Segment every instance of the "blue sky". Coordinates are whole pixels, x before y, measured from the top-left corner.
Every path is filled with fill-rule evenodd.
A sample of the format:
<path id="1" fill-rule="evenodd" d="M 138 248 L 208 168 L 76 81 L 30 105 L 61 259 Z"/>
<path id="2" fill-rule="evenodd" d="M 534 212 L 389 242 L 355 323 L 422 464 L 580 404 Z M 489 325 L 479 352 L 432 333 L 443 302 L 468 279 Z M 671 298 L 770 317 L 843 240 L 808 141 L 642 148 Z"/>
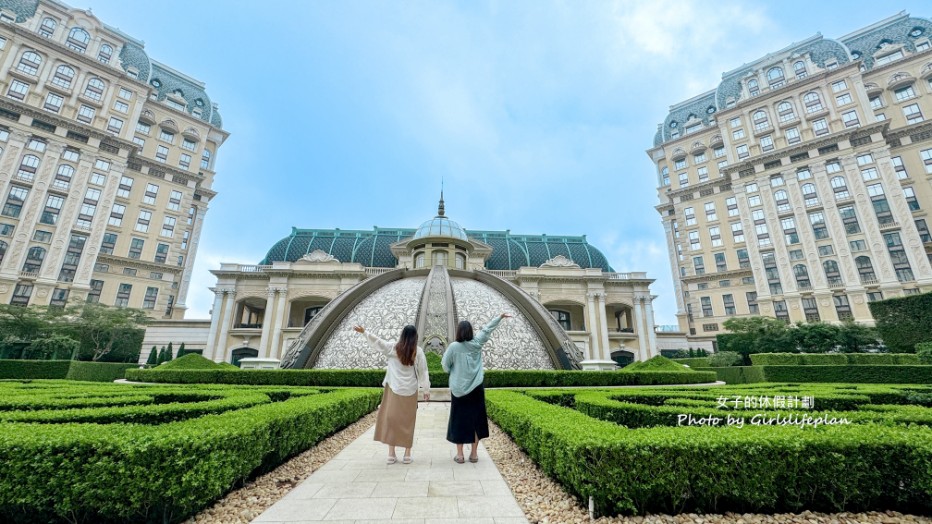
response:
<path id="1" fill-rule="evenodd" d="M 212 270 L 222 262 L 257 263 L 277 240 L 289 234 L 291 227 L 357 229 L 415 227 L 435 214 L 441 176 L 445 181 L 447 214 L 468 229 L 503 230 L 527 234 L 584 235 L 603 252 L 617 271 L 646 271 L 654 279 L 656 323 L 675 324 L 675 301 L 665 241 L 656 206 L 656 174 L 645 152 L 671 105 L 717 86 L 722 73 L 819 32 L 832 39 L 904 10 L 915 16 L 930 16 L 928 2 L 908 1 L 885 7 L 876 2 L 738 2 L 729 0 L 426 2 L 175 0 L 87 0 L 99 19 L 145 41 L 149 56 L 205 82 L 209 96 L 218 104 L 231 137 L 218 153 L 216 186 L 219 196 L 210 204 L 188 300 L 188 318 L 205 318 L 212 304 Z"/>

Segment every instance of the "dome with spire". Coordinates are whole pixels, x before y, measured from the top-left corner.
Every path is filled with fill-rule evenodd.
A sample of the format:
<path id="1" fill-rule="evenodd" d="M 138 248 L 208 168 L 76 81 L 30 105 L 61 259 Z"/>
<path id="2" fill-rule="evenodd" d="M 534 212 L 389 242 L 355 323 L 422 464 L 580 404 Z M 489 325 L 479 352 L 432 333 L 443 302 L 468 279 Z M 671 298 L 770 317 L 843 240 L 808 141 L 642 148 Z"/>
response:
<path id="1" fill-rule="evenodd" d="M 450 237 L 462 240 L 468 240 L 465 230 L 456 222 L 449 219 L 445 214 L 443 193 L 441 190 L 441 195 L 439 203 L 437 216 L 421 224 L 412 238 L 416 239 L 427 237 Z"/>

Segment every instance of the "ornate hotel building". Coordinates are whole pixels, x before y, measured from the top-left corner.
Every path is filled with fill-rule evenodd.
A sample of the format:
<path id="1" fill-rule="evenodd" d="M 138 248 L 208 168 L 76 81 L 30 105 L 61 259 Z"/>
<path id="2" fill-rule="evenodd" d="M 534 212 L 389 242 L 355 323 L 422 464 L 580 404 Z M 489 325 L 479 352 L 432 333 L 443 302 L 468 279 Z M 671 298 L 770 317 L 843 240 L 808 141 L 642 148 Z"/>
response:
<path id="1" fill-rule="evenodd" d="M 64 305 L 69 299 L 146 309 L 156 318 L 183 318 L 193 264 L 208 203 L 217 194 L 211 190 L 217 150 L 227 137 L 217 108 L 205 92 L 204 84 L 148 57 L 141 41 L 105 24 L 88 11 L 74 9 L 55 0 L 0 0 L 0 209 L 0 302 L 21 305 Z"/>
<path id="2" fill-rule="evenodd" d="M 726 319 L 752 315 L 770 316 L 789 321 L 872 322 L 868 302 L 932 290 L 930 212 L 932 198 L 932 22 L 902 13 L 834 40 L 817 35 L 723 74 L 717 88 L 672 106 L 647 152 L 657 169 L 659 205 L 674 275 L 680 328 L 687 332 L 692 346 L 710 346 Z"/>
<path id="3" fill-rule="evenodd" d="M 615 368 L 615 364 L 648 359 L 665 349 L 682 347 L 683 336 L 655 330 L 650 278 L 643 272 L 616 273 L 602 253 L 582 236 L 514 234 L 507 230 L 489 231 L 467 230 L 446 216 L 442 198 L 437 215 L 417 228 L 376 228 L 372 230 L 297 229 L 273 244 L 259 265 L 224 263 L 212 271 L 217 279 L 211 319 L 200 321 L 159 320 L 148 327 L 140 360 L 144 363 L 152 346 L 181 343 L 217 361 L 238 362 L 242 358 L 273 359 L 284 367 L 363 368 L 385 365 L 351 326 L 359 324 L 385 338 L 395 339 L 406 324 L 416 325 L 424 348 L 439 353 L 452 341 L 457 321 L 470 319 L 476 329 L 505 310 L 515 316 L 497 330 L 484 350 L 486 365 L 495 368 L 520 369 Z"/>

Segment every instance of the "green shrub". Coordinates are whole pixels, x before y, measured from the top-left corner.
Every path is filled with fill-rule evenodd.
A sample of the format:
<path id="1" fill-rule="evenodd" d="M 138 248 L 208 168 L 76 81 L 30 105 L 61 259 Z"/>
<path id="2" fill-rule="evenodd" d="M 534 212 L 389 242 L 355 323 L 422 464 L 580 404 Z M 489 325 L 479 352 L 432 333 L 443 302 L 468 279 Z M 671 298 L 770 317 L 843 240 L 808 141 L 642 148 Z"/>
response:
<path id="1" fill-rule="evenodd" d="M 575 410 L 541 402 L 514 391 L 488 391 L 489 416 L 545 471 L 583 502 L 592 497 L 598 514 L 765 512 L 769 513 L 807 509 L 830 512 L 871 509 L 893 509 L 908 512 L 928 512 L 932 507 L 932 493 L 927 474 L 932 465 L 932 430 L 924 427 L 886 426 L 871 424 L 852 426 L 825 426 L 816 431 L 777 426 L 733 428 L 675 427 L 629 430 L 608 422 L 595 420 Z"/>
<path id="2" fill-rule="evenodd" d="M 737 366 L 741 364 L 744 359 L 740 353 L 728 351 L 716 353 L 709 357 L 708 358 L 708 367 L 722 367 Z"/>
<path id="3" fill-rule="evenodd" d="M 831 365 L 825 366 L 813 365 L 793 366 L 763 366 L 764 374 L 768 382 L 797 382 L 801 383 L 812 382 L 837 383 L 841 382 L 854 383 L 920 384 L 932 384 L 932 367 L 919 365 L 849 365 L 845 366 Z"/>
<path id="4" fill-rule="evenodd" d="M 812 354 L 804 353 L 798 355 L 801 365 L 847 365 L 849 362 L 848 355 L 844 354 L 832 354 L 828 353 L 818 354 Z"/>
<path id="5" fill-rule="evenodd" d="M 920 343 L 916 345 L 917 358 L 921 364 L 929 365 L 932 364 L 932 342 L 927 342 L 923 343 Z"/>
<path id="6" fill-rule="evenodd" d="M 65 378 L 69 380 L 81 381 L 104 382 L 112 382 L 118 379 L 123 379 L 126 370 L 139 368 L 138 364 L 126 363 L 92 362 L 72 361 L 67 374 Z"/>
<path id="7" fill-rule="evenodd" d="M 148 366 L 153 367 L 158 364 L 158 352 L 156 346 L 153 346 L 148 356 L 146 363 Z"/>
<path id="8" fill-rule="evenodd" d="M 355 389 L 293 398 L 165 425 L 143 426 L 132 424 L 35 424 L 5 423 L 0 441 L 0 522 L 37 522 L 60 521 L 83 522 L 180 522 L 224 495 L 230 489 L 252 476 L 267 471 L 289 457 L 306 450 L 326 436 L 371 412 L 379 402 L 381 390 Z"/>
<path id="9" fill-rule="evenodd" d="M 80 343 L 76 340 L 70 337 L 56 334 L 50 336 L 36 339 L 23 351 L 23 359 L 45 360 L 50 359 L 59 359 L 70 360 L 78 351 L 80 347 Z"/>
<path id="10" fill-rule="evenodd" d="M 932 292 L 922 294 L 894 298 L 868 303 L 871 313 L 876 322 L 876 328 L 884 342 L 891 352 L 909 353 L 914 351 L 917 343 L 932 341 Z"/>
<path id="11" fill-rule="evenodd" d="M 621 372 L 627 373 L 640 372 L 667 371 L 682 372 L 688 372 L 690 369 L 677 362 L 658 355 L 645 361 L 636 362 L 622 368 Z"/>
<path id="12" fill-rule="evenodd" d="M 760 353 L 750 355 L 749 357 L 753 366 L 770 365 L 801 365 L 801 360 L 797 353 Z"/>
<path id="13" fill-rule="evenodd" d="M 133 381 L 145 382 L 197 384 L 233 384 L 344 387 L 380 387 L 386 371 L 380 369 L 350 370 L 317 369 L 247 370 L 230 371 L 224 370 L 147 370 L 131 369 L 126 371 L 126 378 Z M 486 387 L 552 387 L 575 386 L 649 385 L 710 383 L 716 380 L 714 373 L 701 373 L 679 366 L 684 371 L 617 372 L 583 371 L 521 370 L 486 370 L 484 383 Z M 448 387 L 448 376 L 445 374 L 430 374 L 432 387 Z"/>
<path id="14" fill-rule="evenodd" d="M 803 353 L 762 353 L 749 356 L 754 365 L 916 365 L 921 364 L 916 354 L 870 353 L 820 354 Z"/>
<path id="15" fill-rule="evenodd" d="M 230 369 L 230 367 L 236 370 L 240 370 L 235 366 L 231 365 L 227 367 L 223 365 L 225 363 L 218 363 L 204 357 L 199 354 L 194 353 L 190 353 L 176 359 L 168 361 L 163 364 L 156 367 L 155 370 L 160 372 L 170 370 L 198 370 L 221 369 Z"/>
<path id="16" fill-rule="evenodd" d="M 0 360 L 0 379 L 64 379 L 68 372 L 71 361 L 67 360 Z"/>

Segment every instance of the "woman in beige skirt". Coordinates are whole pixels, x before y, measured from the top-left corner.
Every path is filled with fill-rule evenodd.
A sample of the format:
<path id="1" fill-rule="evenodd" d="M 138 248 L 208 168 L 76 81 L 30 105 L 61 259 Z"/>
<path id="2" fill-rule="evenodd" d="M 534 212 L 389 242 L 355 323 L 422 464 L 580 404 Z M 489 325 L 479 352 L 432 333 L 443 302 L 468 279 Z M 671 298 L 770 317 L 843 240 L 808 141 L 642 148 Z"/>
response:
<path id="1" fill-rule="evenodd" d="M 419 389 L 424 389 L 424 399 L 429 400 L 430 385 L 426 360 L 423 349 L 417 346 L 417 332 L 415 326 L 409 325 L 404 327 L 397 342 L 386 341 L 366 331 L 363 326 L 355 326 L 354 331 L 365 335 L 371 347 L 387 357 L 387 369 L 383 383 L 384 391 L 377 417 L 374 440 L 388 444 L 387 464 L 393 464 L 397 462 L 395 447 L 404 447 L 405 451 L 402 462 L 409 465 L 412 461 L 411 455 L 417 408 L 417 394 Z"/>

